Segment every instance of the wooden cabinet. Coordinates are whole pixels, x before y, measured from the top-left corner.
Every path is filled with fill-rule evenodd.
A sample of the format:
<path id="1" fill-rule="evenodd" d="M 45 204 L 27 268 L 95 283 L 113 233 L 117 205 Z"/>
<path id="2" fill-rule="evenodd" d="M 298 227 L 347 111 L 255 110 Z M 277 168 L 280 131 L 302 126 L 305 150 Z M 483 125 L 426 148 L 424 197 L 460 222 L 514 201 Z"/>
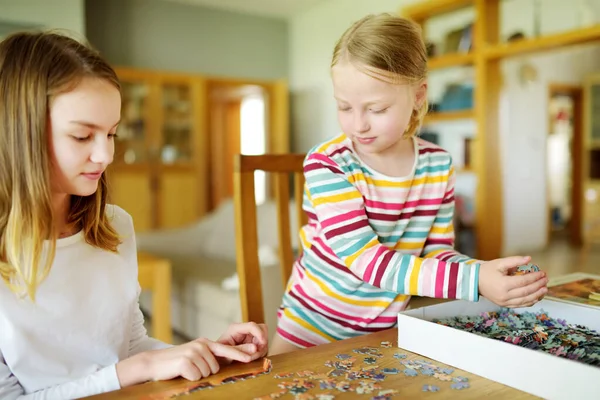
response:
<path id="1" fill-rule="evenodd" d="M 117 72 L 122 83 L 122 115 L 115 146 L 115 160 L 109 168 L 110 201 L 122 207 L 132 215 L 137 231 L 177 227 L 196 220 L 207 212 L 207 186 L 206 105 L 206 80 L 202 77 L 118 68 Z"/>
<path id="2" fill-rule="evenodd" d="M 262 81 L 211 77 L 195 74 L 181 74 L 125 68 L 116 68 L 122 87 L 122 113 L 116 141 L 114 162 L 109 168 L 110 201 L 120 206 L 132 215 L 137 232 L 178 227 L 195 222 L 231 194 L 233 154 L 240 152 L 239 140 L 241 135 L 240 116 L 242 95 L 228 102 L 219 101 L 215 93 L 223 90 L 234 93 L 262 93 L 265 102 L 264 131 L 267 153 L 289 153 L 289 111 L 288 88 L 286 80 Z"/>

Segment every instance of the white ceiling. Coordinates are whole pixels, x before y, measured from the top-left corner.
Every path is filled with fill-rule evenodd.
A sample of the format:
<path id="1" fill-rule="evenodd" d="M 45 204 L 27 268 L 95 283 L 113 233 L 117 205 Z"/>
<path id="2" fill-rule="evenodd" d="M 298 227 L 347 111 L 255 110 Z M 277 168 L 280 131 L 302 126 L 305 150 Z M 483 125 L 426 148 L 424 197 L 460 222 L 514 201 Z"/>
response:
<path id="1" fill-rule="evenodd" d="M 257 15 L 282 18 L 287 18 L 297 13 L 305 10 L 309 8 L 313 5 L 324 0 L 164 0 L 193 5 L 201 6 Z"/>

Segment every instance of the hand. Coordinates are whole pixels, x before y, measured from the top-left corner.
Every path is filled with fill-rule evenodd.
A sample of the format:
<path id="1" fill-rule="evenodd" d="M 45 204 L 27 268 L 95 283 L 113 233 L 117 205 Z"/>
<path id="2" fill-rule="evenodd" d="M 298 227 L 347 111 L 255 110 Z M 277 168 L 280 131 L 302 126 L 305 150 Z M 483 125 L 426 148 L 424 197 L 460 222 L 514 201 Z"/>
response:
<path id="1" fill-rule="evenodd" d="M 214 342 L 201 338 L 182 345 L 160 350 L 144 352 L 118 363 L 116 367 L 119 381 L 122 387 L 153 380 L 167 380 L 179 377 L 194 381 L 218 372 L 220 368 L 217 357 L 244 362 L 249 362 L 253 360 L 251 354 L 256 351 L 256 346 L 252 344 L 244 344 L 233 346 Z"/>
<path id="2" fill-rule="evenodd" d="M 232 346 L 247 344 L 251 344 L 255 346 L 255 349 L 249 354 L 253 360 L 265 356 L 268 350 L 268 327 L 264 324 L 258 324 L 252 322 L 248 323 L 231 324 L 216 342 Z M 231 359 L 225 359 L 224 362 L 231 362 Z"/>
<path id="3" fill-rule="evenodd" d="M 479 277 L 479 292 L 485 297 L 499 306 L 514 308 L 531 306 L 541 299 L 547 292 L 547 286 L 548 280 L 545 272 L 541 271 L 528 273 L 524 275 L 515 276 L 509 275 L 510 271 L 521 265 L 527 264 L 532 258 L 526 257 L 515 256 L 493 260 L 482 264 L 480 268 Z"/>

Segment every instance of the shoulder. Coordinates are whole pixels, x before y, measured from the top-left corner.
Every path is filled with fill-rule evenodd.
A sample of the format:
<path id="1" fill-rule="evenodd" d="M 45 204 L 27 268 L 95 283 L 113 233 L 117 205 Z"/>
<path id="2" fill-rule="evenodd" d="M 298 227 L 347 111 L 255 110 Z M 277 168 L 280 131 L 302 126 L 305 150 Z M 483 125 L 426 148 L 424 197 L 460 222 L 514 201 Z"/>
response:
<path id="1" fill-rule="evenodd" d="M 127 237 L 133 234 L 134 230 L 133 224 L 133 220 L 130 214 L 120 207 L 116 205 L 112 204 L 107 204 L 105 208 L 105 214 L 108 220 L 112 227 L 116 230 L 119 235 L 123 237 Z"/>
<path id="2" fill-rule="evenodd" d="M 325 141 L 313 147 L 307 154 L 305 161 L 305 166 L 316 163 L 326 165 L 332 167 L 338 167 L 342 169 L 352 163 L 356 162 L 352 145 L 350 139 L 345 134 L 341 133 L 336 136 Z"/>
<path id="3" fill-rule="evenodd" d="M 438 145 L 432 143 L 427 141 L 420 138 L 416 138 L 418 146 L 420 158 L 424 159 L 429 165 L 434 165 L 442 167 L 444 166 L 449 172 L 453 164 L 452 157 L 449 152 Z"/>

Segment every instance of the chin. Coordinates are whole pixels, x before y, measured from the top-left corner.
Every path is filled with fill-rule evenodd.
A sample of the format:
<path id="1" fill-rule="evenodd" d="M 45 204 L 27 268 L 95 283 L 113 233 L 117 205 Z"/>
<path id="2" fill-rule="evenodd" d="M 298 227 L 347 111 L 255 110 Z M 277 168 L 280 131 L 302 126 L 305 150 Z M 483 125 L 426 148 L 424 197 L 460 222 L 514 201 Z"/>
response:
<path id="1" fill-rule="evenodd" d="M 93 187 L 80 187 L 76 188 L 75 187 L 73 191 L 71 191 L 71 195 L 73 195 L 83 197 L 91 196 L 91 195 L 95 194 L 98 189 L 98 185 L 94 185 Z"/>

